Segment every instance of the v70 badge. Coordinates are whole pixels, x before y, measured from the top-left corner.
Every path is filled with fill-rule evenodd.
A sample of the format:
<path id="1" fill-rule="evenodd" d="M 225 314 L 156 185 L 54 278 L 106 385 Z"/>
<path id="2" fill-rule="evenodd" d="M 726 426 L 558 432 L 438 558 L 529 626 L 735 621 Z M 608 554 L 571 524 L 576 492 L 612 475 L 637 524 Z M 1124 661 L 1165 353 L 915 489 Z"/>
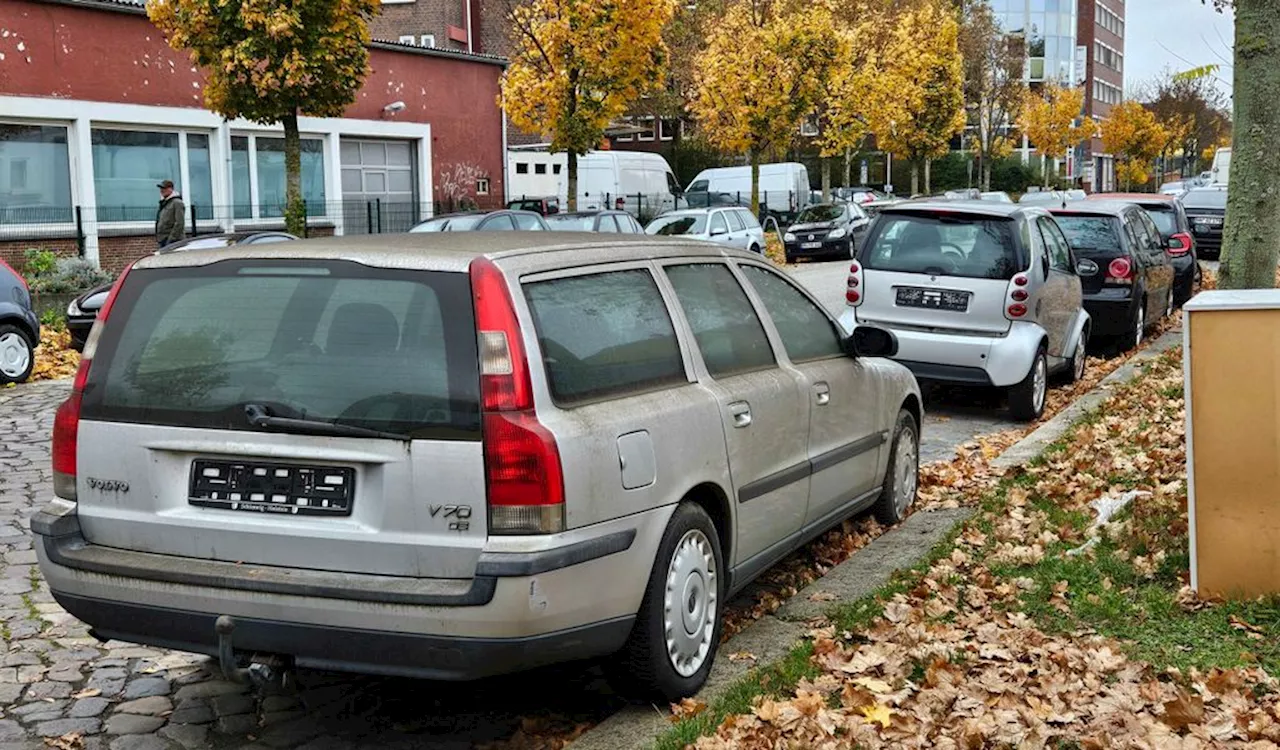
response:
<path id="1" fill-rule="evenodd" d="M 432 518 L 440 517 L 446 519 L 451 519 L 448 528 L 452 531 L 469 531 L 469 520 L 472 515 L 472 508 L 468 505 L 428 505 L 429 513 Z"/>

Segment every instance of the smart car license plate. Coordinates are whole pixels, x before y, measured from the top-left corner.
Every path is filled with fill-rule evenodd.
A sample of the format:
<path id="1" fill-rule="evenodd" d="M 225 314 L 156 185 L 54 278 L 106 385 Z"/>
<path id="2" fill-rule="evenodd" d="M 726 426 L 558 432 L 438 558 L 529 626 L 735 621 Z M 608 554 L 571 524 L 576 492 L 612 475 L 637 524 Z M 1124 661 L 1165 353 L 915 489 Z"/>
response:
<path id="1" fill-rule="evenodd" d="M 960 312 L 967 311 L 970 299 L 972 293 L 963 291 L 900 287 L 896 289 L 896 306 L 944 310 Z"/>
<path id="2" fill-rule="evenodd" d="M 350 516 L 354 491 L 354 470 L 350 468 L 216 460 L 195 460 L 191 468 L 189 503 L 194 506 L 263 513 L 316 516 Z"/>
<path id="3" fill-rule="evenodd" d="M 822 242 L 805 242 L 800 245 L 801 249 L 811 250 L 812 249 L 818 249 L 822 247 Z"/>

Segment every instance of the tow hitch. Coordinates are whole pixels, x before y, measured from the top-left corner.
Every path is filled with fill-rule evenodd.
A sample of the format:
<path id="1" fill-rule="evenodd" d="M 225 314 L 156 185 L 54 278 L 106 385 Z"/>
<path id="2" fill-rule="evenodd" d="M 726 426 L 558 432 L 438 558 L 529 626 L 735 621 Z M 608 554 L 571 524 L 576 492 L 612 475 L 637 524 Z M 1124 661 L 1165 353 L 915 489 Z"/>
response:
<path id="1" fill-rule="evenodd" d="M 215 628 L 218 638 L 218 655 L 221 672 L 227 679 L 244 684 L 251 684 L 259 688 L 273 688 L 279 690 L 291 690 L 295 682 L 293 663 L 291 658 L 273 654 L 254 654 L 250 659 L 247 667 L 241 667 L 234 650 L 233 639 L 236 623 L 232 617 L 223 614 L 216 619 Z"/>

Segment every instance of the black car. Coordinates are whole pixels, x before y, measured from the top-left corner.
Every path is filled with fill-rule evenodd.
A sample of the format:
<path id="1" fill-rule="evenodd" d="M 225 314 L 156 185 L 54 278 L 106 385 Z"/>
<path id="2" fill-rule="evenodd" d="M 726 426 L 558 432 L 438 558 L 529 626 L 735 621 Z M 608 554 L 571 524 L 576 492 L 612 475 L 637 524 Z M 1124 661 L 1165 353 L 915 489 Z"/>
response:
<path id="1" fill-rule="evenodd" d="M 1140 344 L 1148 327 L 1174 310 L 1174 267 L 1162 235 L 1154 222 L 1142 208 L 1128 202 L 1084 201 L 1051 211 L 1065 234 L 1077 260 L 1077 271 L 1081 282 L 1084 306 L 1091 319 L 1090 343 L 1115 342 L 1124 351 Z"/>
<path id="2" fill-rule="evenodd" d="M 870 219 L 861 206 L 855 203 L 826 203 L 807 207 L 800 213 L 784 235 L 784 252 L 788 264 L 802 257 L 833 257 L 846 259 L 853 258 L 870 225 Z"/>
<path id="3" fill-rule="evenodd" d="M 1200 256 L 1216 259 L 1220 256 L 1228 196 L 1227 187 L 1222 185 L 1194 188 L 1183 195 L 1181 200 L 1187 216 L 1191 223 L 1191 228 Z"/>
<path id="4" fill-rule="evenodd" d="M 467 231 L 549 231 L 549 227 L 543 217 L 536 212 L 516 210 L 498 210 L 489 212 L 479 211 L 450 214 L 432 218 L 420 223 L 409 230 L 413 233 Z"/>
<path id="5" fill-rule="evenodd" d="M 1202 272 L 1198 259 L 1198 250 L 1185 209 L 1177 197 L 1170 194 L 1097 194 L 1090 196 L 1089 200 L 1115 200 L 1132 202 L 1144 209 L 1159 229 L 1166 244 L 1166 252 L 1171 257 L 1175 271 L 1175 305 L 1181 307 L 1194 293 Z"/>
<path id="6" fill-rule="evenodd" d="M 296 236 L 285 232 L 273 231 L 236 232 L 196 236 L 170 244 L 159 250 L 156 254 L 165 254 L 190 250 L 214 249 L 247 244 L 259 245 L 297 240 Z M 78 351 L 82 351 L 96 318 L 110 291 L 111 283 L 87 291 L 71 302 L 67 310 L 67 322 L 72 347 Z"/>
<path id="7" fill-rule="evenodd" d="M 40 321 L 33 308 L 31 296 L 25 279 L 0 259 L 0 383 L 24 382 L 30 375 L 35 361 L 35 352 L 40 340 Z"/>
<path id="8" fill-rule="evenodd" d="M 631 234 L 644 234 L 644 229 L 632 216 L 624 211 L 608 210 L 599 210 L 557 214 L 546 217 L 547 225 L 554 231 L 593 232 Z"/>

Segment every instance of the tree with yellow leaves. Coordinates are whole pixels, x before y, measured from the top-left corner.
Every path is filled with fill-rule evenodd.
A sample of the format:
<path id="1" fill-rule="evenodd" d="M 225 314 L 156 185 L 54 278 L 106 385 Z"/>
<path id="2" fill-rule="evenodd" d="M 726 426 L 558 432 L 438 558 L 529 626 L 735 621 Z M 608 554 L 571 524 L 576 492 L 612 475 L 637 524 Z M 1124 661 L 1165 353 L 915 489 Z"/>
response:
<path id="1" fill-rule="evenodd" d="M 508 13 L 513 35 L 512 61 L 502 79 L 502 104 L 510 120 L 520 129 L 551 135 L 551 150 L 566 152 L 569 211 L 577 208 L 577 158 L 602 143 L 605 128 L 637 99 L 665 84 L 664 63 L 667 53 L 662 34 L 675 9 L 674 0 L 530 0 L 512 7 Z"/>
<path id="2" fill-rule="evenodd" d="M 301 193 L 301 144 L 298 125 L 299 113 L 321 117 L 340 117 L 355 98 L 368 72 L 369 21 L 379 10 L 379 0 L 241 0 L 233 5 L 202 0 L 147 0 L 148 17 L 166 36 L 171 48 L 189 51 L 206 76 L 204 99 L 207 107 L 228 119 L 242 117 L 264 124 L 281 123 L 284 131 L 286 179 L 285 221 L 290 233 L 304 234 L 306 210 Z"/>
<path id="3" fill-rule="evenodd" d="M 1039 150 L 1043 160 L 1044 186 L 1049 187 L 1049 160 L 1061 159 L 1072 149 L 1086 138 L 1091 137 L 1096 130 L 1094 123 L 1083 116 L 1084 92 L 1078 88 L 1063 88 L 1053 84 L 1046 84 L 1040 92 L 1028 91 L 1024 105 L 1020 125 L 1033 146 Z"/>
<path id="4" fill-rule="evenodd" d="M 1117 157 L 1116 175 L 1128 191 L 1134 184 L 1143 185 L 1150 179 L 1149 167 L 1168 140 L 1168 135 L 1153 113 L 1136 101 L 1128 100 L 1113 107 L 1109 115 L 1102 123 L 1101 129 L 1104 148 Z"/>
<path id="5" fill-rule="evenodd" d="M 919 191 L 919 166 L 948 153 L 951 139 L 962 131 L 965 123 L 962 62 L 958 47 L 959 26 L 952 8 L 942 0 L 924 0 L 901 11 L 882 57 L 893 73 L 892 95 L 870 114 L 869 122 L 882 149 L 911 161 L 911 189 L 913 194 Z M 932 188 L 926 171 L 926 191 Z"/>
<path id="6" fill-rule="evenodd" d="M 689 105 L 707 142 L 724 151 L 748 156 L 751 166 L 751 204 L 753 212 L 759 214 L 759 167 L 761 160 L 787 147 L 804 119 L 814 111 L 840 56 L 841 38 L 830 6 L 820 3 L 805 3 L 798 0 L 734 0 L 717 23 L 696 61 L 695 96 Z M 808 196 L 798 196 L 798 202 L 803 202 Z"/>

